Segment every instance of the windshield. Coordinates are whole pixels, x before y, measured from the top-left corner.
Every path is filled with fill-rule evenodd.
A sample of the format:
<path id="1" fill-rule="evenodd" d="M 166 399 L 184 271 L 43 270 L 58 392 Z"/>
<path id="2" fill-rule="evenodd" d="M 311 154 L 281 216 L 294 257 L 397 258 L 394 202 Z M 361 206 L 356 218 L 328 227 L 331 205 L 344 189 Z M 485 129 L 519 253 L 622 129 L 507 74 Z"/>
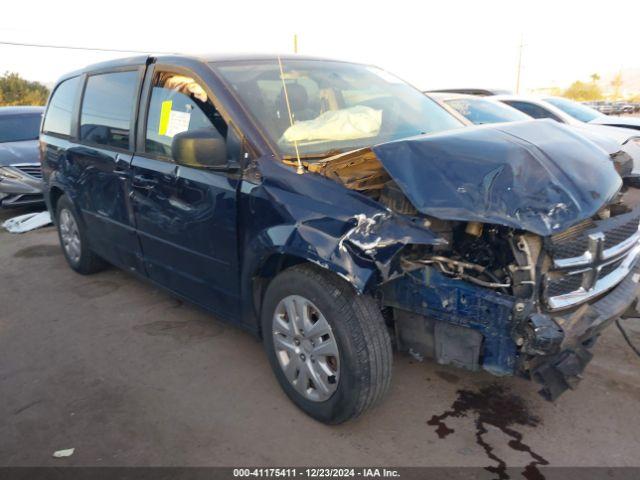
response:
<path id="1" fill-rule="evenodd" d="M 305 60 L 283 60 L 285 91 L 277 60 L 221 63 L 213 65 L 229 83 L 283 156 L 294 156 L 296 143 L 301 156 L 318 157 L 411 136 L 462 127 L 462 123 L 435 102 L 401 80 L 378 68 L 340 62 Z M 291 109 L 291 120 L 287 106 L 287 99 Z"/>
<path id="2" fill-rule="evenodd" d="M 41 119 L 41 114 L 31 114 L 29 115 L 24 114 L 20 115 L 14 115 L 0 116 L 0 143 L 21 141 L 38 139 Z"/>
<path id="3" fill-rule="evenodd" d="M 561 98 L 550 97 L 544 99 L 549 103 L 564 111 L 564 112 L 577 119 L 584 122 L 589 122 L 599 117 L 603 116 L 603 114 L 592 108 L 570 100 Z"/>
<path id="4" fill-rule="evenodd" d="M 446 104 L 452 107 L 474 124 L 496 123 L 528 120 L 532 120 L 529 116 L 515 109 L 497 101 L 493 101 L 480 98 L 454 98 L 456 99 L 445 100 Z"/>

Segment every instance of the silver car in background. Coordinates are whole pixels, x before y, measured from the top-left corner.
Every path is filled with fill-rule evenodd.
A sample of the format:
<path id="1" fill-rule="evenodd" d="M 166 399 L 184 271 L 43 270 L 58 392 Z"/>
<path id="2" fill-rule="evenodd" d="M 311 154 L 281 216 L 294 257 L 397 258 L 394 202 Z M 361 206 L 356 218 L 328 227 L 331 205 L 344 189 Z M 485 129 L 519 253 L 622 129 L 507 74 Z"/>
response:
<path id="1" fill-rule="evenodd" d="M 611 115 L 614 111 L 614 106 L 610 105 L 606 106 L 602 106 L 603 110 L 599 110 L 587 105 L 576 102 L 565 98 L 557 97 L 545 97 L 544 100 L 578 120 L 587 123 L 597 125 L 604 125 L 631 129 L 640 130 L 640 118 L 636 117 Z M 621 113 L 633 113 L 635 108 L 631 105 L 626 103 L 620 106 Z M 610 109 L 608 113 L 606 107 Z"/>
<path id="2" fill-rule="evenodd" d="M 488 98 L 502 102 L 536 119 L 548 118 L 582 130 L 584 132 L 588 131 L 599 135 L 606 136 L 620 144 L 620 149 L 633 159 L 633 173 L 634 177 L 640 177 L 640 131 L 631 128 L 600 124 L 592 120 L 587 122 L 573 116 L 549 101 L 553 100 L 557 103 L 558 97 L 539 98 L 533 96 L 515 95 L 497 95 Z M 589 108 L 578 104 L 582 108 Z"/>
<path id="3" fill-rule="evenodd" d="M 444 106 L 454 110 L 469 122 L 476 125 L 530 120 L 532 116 L 536 118 L 550 118 L 564 124 L 568 128 L 588 139 L 607 153 L 619 164 L 626 163 L 624 167 L 620 165 L 619 173 L 627 179 L 629 184 L 638 185 L 640 181 L 640 147 L 635 132 L 624 129 L 589 124 L 573 119 L 541 101 L 533 100 L 511 96 L 507 98 L 518 98 L 517 105 L 521 107 L 512 106 L 506 101 L 500 101 L 504 96 L 481 97 L 477 96 L 452 93 L 427 93 Z M 544 106 L 550 110 L 543 110 Z"/>
<path id="4" fill-rule="evenodd" d="M 38 142 L 39 128 L 45 107 L 0 107 L 0 207 L 7 208 L 43 204 L 41 166 L 39 158 Z"/>

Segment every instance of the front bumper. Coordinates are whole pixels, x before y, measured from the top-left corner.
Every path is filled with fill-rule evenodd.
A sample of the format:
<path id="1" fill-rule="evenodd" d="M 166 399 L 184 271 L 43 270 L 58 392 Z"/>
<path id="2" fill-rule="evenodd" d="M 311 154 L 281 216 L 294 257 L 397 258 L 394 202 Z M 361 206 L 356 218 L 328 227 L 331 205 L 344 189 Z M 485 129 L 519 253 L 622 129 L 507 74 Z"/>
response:
<path id="1" fill-rule="evenodd" d="M 0 177 L 0 207 L 4 208 L 8 208 L 40 204 L 44 203 L 43 192 L 43 188 L 41 179 L 24 173 L 16 168 L 11 171 L 20 178 L 10 178 Z"/>
<path id="2" fill-rule="evenodd" d="M 396 315 L 396 329 L 399 348 L 434 357 L 438 363 L 456 365 L 472 369 L 481 368 L 495 375 L 520 375 L 541 383 L 543 387 L 540 393 L 551 401 L 568 389 L 576 386 L 585 367 L 591 359 L 590 347 L 603 329 L 634 306 L 640 291 L 640 266 L 636 258 L 625 278 L 617 285 L 597 299 L 569 311 L 548 314 L 528 312 L 530 307 L 512 297 L 445 276 L 434 268 L 426 267 L 406 272 L 380 286 L 383 306 L 394 308 Z M 475 360 L 469 358 L 469 351 L 477 352 Z M 540 323 L 540 317 L 548 321 Z"/>
<path id="3" fill-rule="evenodd" d="M 595 302 L 583 305 L 573 312 L 551 317 L 564 333 L 564 339 L 560 346 L 560 351 L 546 355 L 522 357 L 519 369 L 530 378 L 543 386 L 540 394 L 552 401 L 569 388 L 575 388 L 585 367 L 592 357 L 589 350 L 604 329 L 627 312 L 638 308 L 638 297 L 640 293 L 640 264 L 637 260 L 629 274 L 614 288 Z"/>
<path id="4" fill-rule="evenodd" d="M 0 192 L 0 208 L 14 208 L 44 204 L 44 199 L 42 194 L 14 194 L 16 195 L 6 194 L 6 195 Z"/>

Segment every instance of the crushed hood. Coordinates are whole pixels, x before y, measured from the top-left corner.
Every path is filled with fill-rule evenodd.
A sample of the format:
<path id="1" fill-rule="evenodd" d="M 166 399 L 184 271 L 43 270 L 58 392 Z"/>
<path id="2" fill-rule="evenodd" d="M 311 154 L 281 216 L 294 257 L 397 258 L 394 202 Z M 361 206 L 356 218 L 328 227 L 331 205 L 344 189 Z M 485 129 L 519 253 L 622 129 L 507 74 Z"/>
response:
<path id="1" fill-rule="evenodd" d="M 623 183 L 607 154 L 577 133 L 551 120 L 533 120 L 506 124 L 498 124 L 455 130 L 437 134 L 418 136 L 374 146 L 373 151 L 389 174 L 418 211 L 442 219 L 492 223 L 525 230 L 544 236 L 560 232 L 584 219 L 593 215 L 616 194 Z"/>

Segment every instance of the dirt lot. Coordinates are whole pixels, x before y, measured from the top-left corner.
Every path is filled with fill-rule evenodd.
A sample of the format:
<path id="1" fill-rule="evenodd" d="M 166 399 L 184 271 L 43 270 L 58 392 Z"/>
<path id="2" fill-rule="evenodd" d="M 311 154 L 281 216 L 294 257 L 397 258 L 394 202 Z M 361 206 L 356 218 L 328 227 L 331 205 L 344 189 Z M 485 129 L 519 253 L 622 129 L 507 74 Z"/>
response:
<path id="1" fill-rule="evenodd" d="M 273 377 L 260 344 L 251 336 L 115 268 L 86 278 L 67 268 L 52 227 L 22 235 L 0 234 L 0 465 L 322 465 L 485 466 L 543 464 L 562 466 L 640 466 L 640 359 L 633 355 L 614 326 L 607 331 L 595 349 L 595 356 L 578 391 L 570 391 L 553 405 L 538 397 L 535 385 L 516 378 L 496 379 L 487 374 L 473 374 L 396 354 L 392 389 L 384 404 L 359 420 L 337 427 L 326 427 L 306 417 L 287 400 Z M 75 447 L 75 455 L 65 459 L 52 459 L 54 450 Z M 628 322 L 629 333 L 640 343 L 640 324 Z"/>

